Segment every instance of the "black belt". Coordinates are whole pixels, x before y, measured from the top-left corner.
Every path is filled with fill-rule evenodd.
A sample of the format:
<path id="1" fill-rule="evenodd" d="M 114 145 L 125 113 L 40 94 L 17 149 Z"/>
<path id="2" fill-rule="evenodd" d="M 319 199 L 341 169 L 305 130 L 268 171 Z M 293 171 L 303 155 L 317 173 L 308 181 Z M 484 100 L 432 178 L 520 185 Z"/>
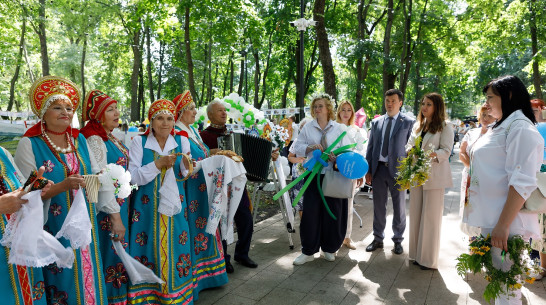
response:
<path id="1" fill-rule="evenodd" d="M 380 165 L 385 165 L 383 166 L 388 167 L 388 162 L 386 162 L 378 161 L 379 166 Z"/>

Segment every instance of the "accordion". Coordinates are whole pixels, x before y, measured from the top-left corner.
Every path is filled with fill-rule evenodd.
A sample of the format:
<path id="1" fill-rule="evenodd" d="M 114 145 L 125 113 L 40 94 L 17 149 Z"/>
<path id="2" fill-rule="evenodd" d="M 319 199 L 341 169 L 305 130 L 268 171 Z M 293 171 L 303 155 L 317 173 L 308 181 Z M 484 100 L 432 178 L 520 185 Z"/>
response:
<path id="1" fill-rule="evenodd" d="M 224 150 L 231 150 L 244 158 L 243 164 L 247 172 L 247 178 L 251 181 L 266 181 L 269 173 L 269 169 L 273 144 L 269 141 L 265 139 L 249 135 L 238 133 L 230 133 L 229 135 L 218 137 L 218 148 Z"/>

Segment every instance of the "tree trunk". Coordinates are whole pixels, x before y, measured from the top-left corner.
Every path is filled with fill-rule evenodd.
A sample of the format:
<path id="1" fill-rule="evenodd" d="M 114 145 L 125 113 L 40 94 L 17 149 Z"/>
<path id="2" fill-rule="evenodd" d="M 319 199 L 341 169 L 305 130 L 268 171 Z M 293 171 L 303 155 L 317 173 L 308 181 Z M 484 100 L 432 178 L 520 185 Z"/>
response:
<path id="1" fill-rule="evenodd" d="M 87 45 L 87 35 L 84 33 L 83 41 L 82 54 L 80 70 L 81 70 L 81 79 L 82 93 L 82 97 L 85 97 L 86 95 L 85 80 L 85 64 Z"/>
<path id="2" fill-rule="evenodd" d="M 50 75 L 49 68 L 49 62 L 47 46 L 46 28 L 45 24 L 46 20 L 45 11 L 45 0 L 39 0 L 40 5 L 38 11 L 39 15 L 38 30 L 36 31 L 39 37 L 41 54 L 42 68 L 42 75 L 45 76 Z"/>
<path id="3" fill-rule="evenodd" d="M 197 105 L 200 105 L 195 87 L 194 72 L 193 62 L 191 53 L 190 36 L 190 9 L 188 5 L 185 9 L 184 36 L 187 66 L 188 71 L 188 75 L 189 89 L 191 94 Z"/>
<path id="4" fill-rule="evenodd" d="M 402 65 L 404 68 L 404 72 L 402 75 L 400 82 L 400 90 L 405 96 L 405 93 L 407 86 L 413 55 L 418 42 L 420 39 L 422 30 L 422 26 L 424 21 L 428 3 L 428 0 L 425 0 L 424 6 L 420 18 L 416 40 L 412 41 L 411 29 L 411 25 L 412 7 L 413 3 L 412 0 L 409 0 L 409 7 L 410 5 L 409 13 L 406 17 L 406 24 L 407 30 L 405 30 L 405 35 L 406 47 L 403 52 L 405 53 L 402 57 Z M 405 3 L 404 8 L 405 10 Z"/>
<path id="5" fill-rule="evenodd" d="M 140 67 L 141 66 L 139 73 L 139 77 L 138 96 L 138 103 L 141 110 L 140 122 L 144 120 L 144 118 L 146 110 L 146 104 L 144 96 L 145 94 L 144 79 L 143 75 L 144 75 L 143 69 L 143 65 L 141 63 Z"/>
<path id="6" fill-rule="evenodd" d="M 325 9 L 325 0 L 316 0 L 314 6 L 313 12 L 314 20 L 317 22 L 316 29 L 319 52 L 319 57 L 321 62 L 323 73 L 325 92 L 337 100 L 336 79 L 335 73 L 332 62 L 332 59 L 329 47 L 328 35 L 326 30 L 324 13 Z"/>
<path id="7" fill-rule="evenodd" d="M 539 99 L 543 99 L 543 96 L 541 86 L 541 75 L 539 69 L 539 57 L 537 56 L 538 50 L 537 31 L 536 18 L 536 0 L 530 0 L 530 27 L 532 46 L 533 61 L 532 65 L 533 71 L 533 81 L 536 97 Z"/>
<path id="8" fill-rule="evenodd" d="M 207 75 L 208 80 L 207 85 L 207 92 L 206 99 L 202 100 L 204 104 L 208 104 L 212 99 L 213 94 L 213 90 L 212 83 L 213 85 L 212 76 L 212 41 L 213 40 L 209 39 L 207 56 Z"/>
<path id="9" fill-rule="evenodd" d="M 415 67 L 415 72 L 416 78 L 414 82 L 415 86 L 414 89 L 415 95 L 413 107 L 413 113 L 417 116 L 419 110 L 420 98 L 420 81 L 421 77 L 420 73 L 421 61 L 417 60 Z"/>
<path id="10" fill-rule="evenodd" d="M 152 67 L 151 52 L 151 44 L 150 39 L 151 41 L 150 27 L 146 25 L 145 32 L 146 39 L 147 53 L 147 71 L 148 83 L 149 91 L 150 103 L 153 103 L 155 100 L 153 89 Z"/>
<path id="11" fill-rule="evenodd" d="M 389 72 L 390 60 L 390 43 L 391 33 L 394 17 L 394 5 L 393 0 L 388 0 L 387 9 L 387 20 L 384 37 L 383 48 L 383 94 L 394 86 L 390 82 Z M 385 111 L 385 107 L 383 104 L 383 112 Z"/>
<path id="12" fill-rule="evenodd" d="M 18 79 L 22 62 L 25 41 L 26 27 L 26 12 L 24 9 L 23 14 L 23 21 L 20 40 L 19 49 L 19 55 L 18 53 L 16 68 L 13 76 L 10 82 L 10 91 L 9 100 L 8 104 L 7 111 L 11 111 L 14 104 L 15 96 L 15 85 Z"/>
<path id="13" fill-rule="evenodd" d="M 255 62 L 254 84 L 254 99 L 253 103 L 255 108 L 259 109 L 259 92 L 261 72 L 260 71 L 260 62 L 259 55 L 256 49 L 254 49 L 253 55 Z"/>
<path id="14" fill-rule="evenodd" d="M 287 96 L 290 86 L 291 81 L 289 80 L 292 78 L 293 70 L 293 65 L 290 65 L 289 68 L 286 79 L 283 89 L 283 93 L 281 99 L 281 108 L 286 108 L 287 106 Z"/>
<path id="15" fill-rule="evenodd" d="M 230 57 L 230 88 L 229 93 L 231 93 L 233 92 L 234 84 L 234 60 L 233 62 L 234 55 L 234 51 L 232 51 Z"/>
<path id="16" fill-rule="evenodd" d="M 237 92 L 239 96 L 242 96 L 242 92 L 244 83 L 245 71 L 246 53 L 244 55 L 242 54 L 241 64 L 241 69 L 239 81 L 238 90 Z"/>
<path id="17" fill-rule="evenodd" d="M 301 109 L 305 106 L 305 102 L 301 103 L 302 99 L 303 101 L 305 100 L 299 97 L 302 95 L 305 97 L 305 93 L 301 91 L 300 84 L 300 78 L 304 77 L 305 76 L 301 74 L 300 69 L 300 65 L 305 64 L 300 62 L 300 42 L 299 38 L 296 42 L 295 55 L 295 60 L 296 64 L 295 66 L 296 70 L 295 77 L 294 82 L 295 80 L 296 94 L 296 107 Z"/>
<path id="18" fill-rule="evenodd" d="M 157 96 L 158 100 L 161 96 L 162 82 L 162 76 L 164 61 L 164 54 L 165 50 L 164 43 L 163 41 L 160 41 L 159 56 L 159 64 L 158 77 L 157 75 L 158 81 L 158 85 Z"/>
<path id="19" fill-rule="evenodd" d="M 205 92 L 206 88 L 206 81 L 208 73 L 207 72 L 207 66 L 205 63 L 204 67 L 203 76 L 201 87 L 201 99 L 199 99 L 199 103 L 198 104 L 199 106 L 202 105 L 202 104 L 206 98 Z M 205 62 L 207 61 L 208 51 L 207 46 L 205 46 L 204 50 L 204 54 Z"/>
<path id="20" fill-rule="evenodd" d="M 265 69 L 263 74 L 262 87 L 262 96 L 257 108 L 260 110 L 264 102 L 266 94 L 266 85 L 267 85 L 266 81 L 268 73 L 270 66 L 270 61 L 272 49 L 272 36 L 273 32 L 271 32 L 269 36 L 268 51 L 268 55 L 266 61 Z"/>
<path id="21" fill-rule="evenodd" d="M 224 75 L 223 92 L 223 96 L 226 96 L 226 92 L 228 79 L 230 76 L 230 68 L 232 64 L 232 57 L 230 56 L 225 74 Z"/>
<path id="22" fill-rule="evenodd" d="M 141 57 L 140 42 L 141 30 L 140 25 L 133 35 L 132 48 L 134 58 L 131 79 L 131 104 L 130 108 L 131 110 L 131 114 L 130 118 L 133 123 L 139 121 L 140 114 L 140 110 L 138 98 L 138 91 L 139 75 L 141 68 L 141 64 L 142 62 Z M 138 23 L 140 24 L 140 18 Z"/>

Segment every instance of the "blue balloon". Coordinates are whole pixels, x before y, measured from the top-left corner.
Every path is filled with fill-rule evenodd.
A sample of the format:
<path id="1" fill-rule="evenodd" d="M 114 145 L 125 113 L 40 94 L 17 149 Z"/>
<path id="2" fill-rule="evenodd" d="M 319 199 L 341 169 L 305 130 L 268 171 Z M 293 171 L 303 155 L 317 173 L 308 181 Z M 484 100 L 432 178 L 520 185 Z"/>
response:
<path id="1" fill-rule="evenodd" d="M 138 128 L 134 126 L 132 126 L 128 128 L 128 131 L 131 132 L 138 132 Z"/>
<path id="2" fill-rule="evenodd" d="M 538 123 L 536 127 L 537 127 L 537 129 L 543 138 L 546 144 L 546 123 Z M 544 151 L 543 159 L 546 159 L 546 148 Z"/>
<path id="3" fill-rule="evenodd" d="M 341 174 L 346 177 L 350 179 L 358 179 L 364 177 L 367 172 L 368 172 L 369 166 L 365 158 L 360 154 L 353 152 L 347 152 L 337 156 L 336 160 L 337 166 Z"/>

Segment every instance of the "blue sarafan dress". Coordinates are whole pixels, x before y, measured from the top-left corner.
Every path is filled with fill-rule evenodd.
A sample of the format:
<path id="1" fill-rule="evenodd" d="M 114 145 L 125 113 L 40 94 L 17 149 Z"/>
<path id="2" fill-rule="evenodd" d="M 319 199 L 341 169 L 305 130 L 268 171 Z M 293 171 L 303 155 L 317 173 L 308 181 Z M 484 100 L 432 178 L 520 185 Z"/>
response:
<path id="1" fill-rule="evenodd" d="M 188 224 L 188 212 L 180 167 L 181 157 L 177 158 L 173 167 L 177 186 L 182 205 L 181 212 L 170 217 L 158 212 L 161 196 L 159 192 L 162 186 L 164 175 L 152 163 L 163 155 L 150 147 L 154 145 L 160 149 L 152 133 L 147 136 L 139 136 L 140 139 L 134 139 L 130 149 L 130 162 L 129 166 L 133 182 L 139 182 L 139 189 L 134 192 L 130 201 L 130 228 L 129 253 L 136 259 L 154 271 L 157 276 L 163 280 L 166 284 L 156 284 L 146 283 L 135 285 L 129 285 L 128 304 L 193 304 L 193 288 L 192 263 L 191 258 L 192 246 Z M 177 134 L 174 138 L 170 136 L 165 147 L 165 155 L 176 153 L 182 153 L 181 137 Z M 152 175 L 148 174 L 154 171 L 157 173 Z M 142 173 L 147 170 L 148 175 Z"/>
<path id="2" fill-rule="evenodd" d="M 91 236 L 91 243 L 87 246 L 74 250 L 75 260 L 72 269 L 60 268 L 54 263 L 43 268 L 43 273 L 45 280 L 45 288 L 48 304 L 66 304 L 75 305 L 94 304 L 98 305 L 107 304 L 107 299 L 98 237 L 95 204 L 87 202 L 87 196 L 84 196 L 87 204 L 87 210 L 92 225 Z M 33 163 L 35 167 L 45 166 L 44 177 L 56 183 L 60 183 L 72 174 L 86 175 L 92 173 L 91 164 L 86 138 L 81 134 L 74 139 L 75 153 L 59 153 L 52 150 L 42 136 L 25 137 L 20 141 L 16 155 L 21 151 L 30 149 L 34 156 Z M 68 213 L 76 192 L 72 189 L 61 193 L 52 198 L 47 213 L 47 219 L 43 228 L 54 236 L 61 228 Z M 30 172 L 29 164 L 30 160 L 22 160 L 18 157 L 17 164 L 23 173 Z M 70 246 L 70 242 L 63 237 L 58 240 L 66 247 Z M 30 148 L 28 147 L 27 140 L 30 140 Z"/>
<path id="3" fill-rule="evenodd" d="M 208 197 L 206 184 L 203 172 L 204 171 L 200 170 L 195 173 L 186 181 L 186 199 L 188 203 L 188 219 L 190 230 L 190 234 L 193 246 L 192 259 L 194 282 L 194 299 L 197 300 L 199 292 L 204 289 L 221 286 L 228 282 L 220 233 L 218 229 L 215 235 L 211 235 L 205 232 L 206 224 L 209 214 Z M 210 155 L 208 147 L 204 144 L 196 130 L 192 126 L 189 130 L 184 130 L 189 133 L 189 138 L 192 158 L 198 161 L 202 160 Z M 182 130 L 179 126 L 180 122 L 177 122 L 177 129 Z"/>
<path id="4" fill-rule="evenodd" d="M 96 215 L 99 227 L 98 233 L 101 241 L 100 248 L 102 256 L 103 269 L 109 305 L 122 305 L 127 304 L 127 297 L 129 278 L 125 268 L 119 257 L 114 250 L 109 236 L 111 227 L 110 215 L 104 212 L 100 212 Z M 108 141 L 104 141 L 106 149 L 106 164 L 116 164 L 122 166 L 127 170 L 128 164 L 128 150 L 125 145 L 118 140 L 109 135 Z M 120 207 L 120 217 L 126 230 L 126 239 L 122 242 L 123 247 L 127 248 L 128 244 L 127 239 L 128 235 L 129 199 L 121 199 L 117 198 L 117 203 Z M 90 147 L 92 147 L 94 152 L 97 148 L 92 145 L 93 142 L 88 139 Z M 103 165 L 99 163 L 99 166 Z"/>
<path id="5" fill-rule="evenodd" d="M 5 247 L 1 247 L 0 254 L 0 288 L 1 304 L 39 305 L 46 304 L 45 287 L 42 272 L 42 268 L 31 268 L 24 266 L 13 265 L 8 263 L 9 253 L 9 249 Z M 2 148 L 0 148 L 0 169 L 1 175 L 0 180 L 2 191 L 8 193 L 13 191 L 22 186 L 19 180 L 19 176 L 7 152 Z M 7 219 L 6 215 L 0 215 L 0 239 L 2 239 L 5 228 L 7 224 Z"/>

